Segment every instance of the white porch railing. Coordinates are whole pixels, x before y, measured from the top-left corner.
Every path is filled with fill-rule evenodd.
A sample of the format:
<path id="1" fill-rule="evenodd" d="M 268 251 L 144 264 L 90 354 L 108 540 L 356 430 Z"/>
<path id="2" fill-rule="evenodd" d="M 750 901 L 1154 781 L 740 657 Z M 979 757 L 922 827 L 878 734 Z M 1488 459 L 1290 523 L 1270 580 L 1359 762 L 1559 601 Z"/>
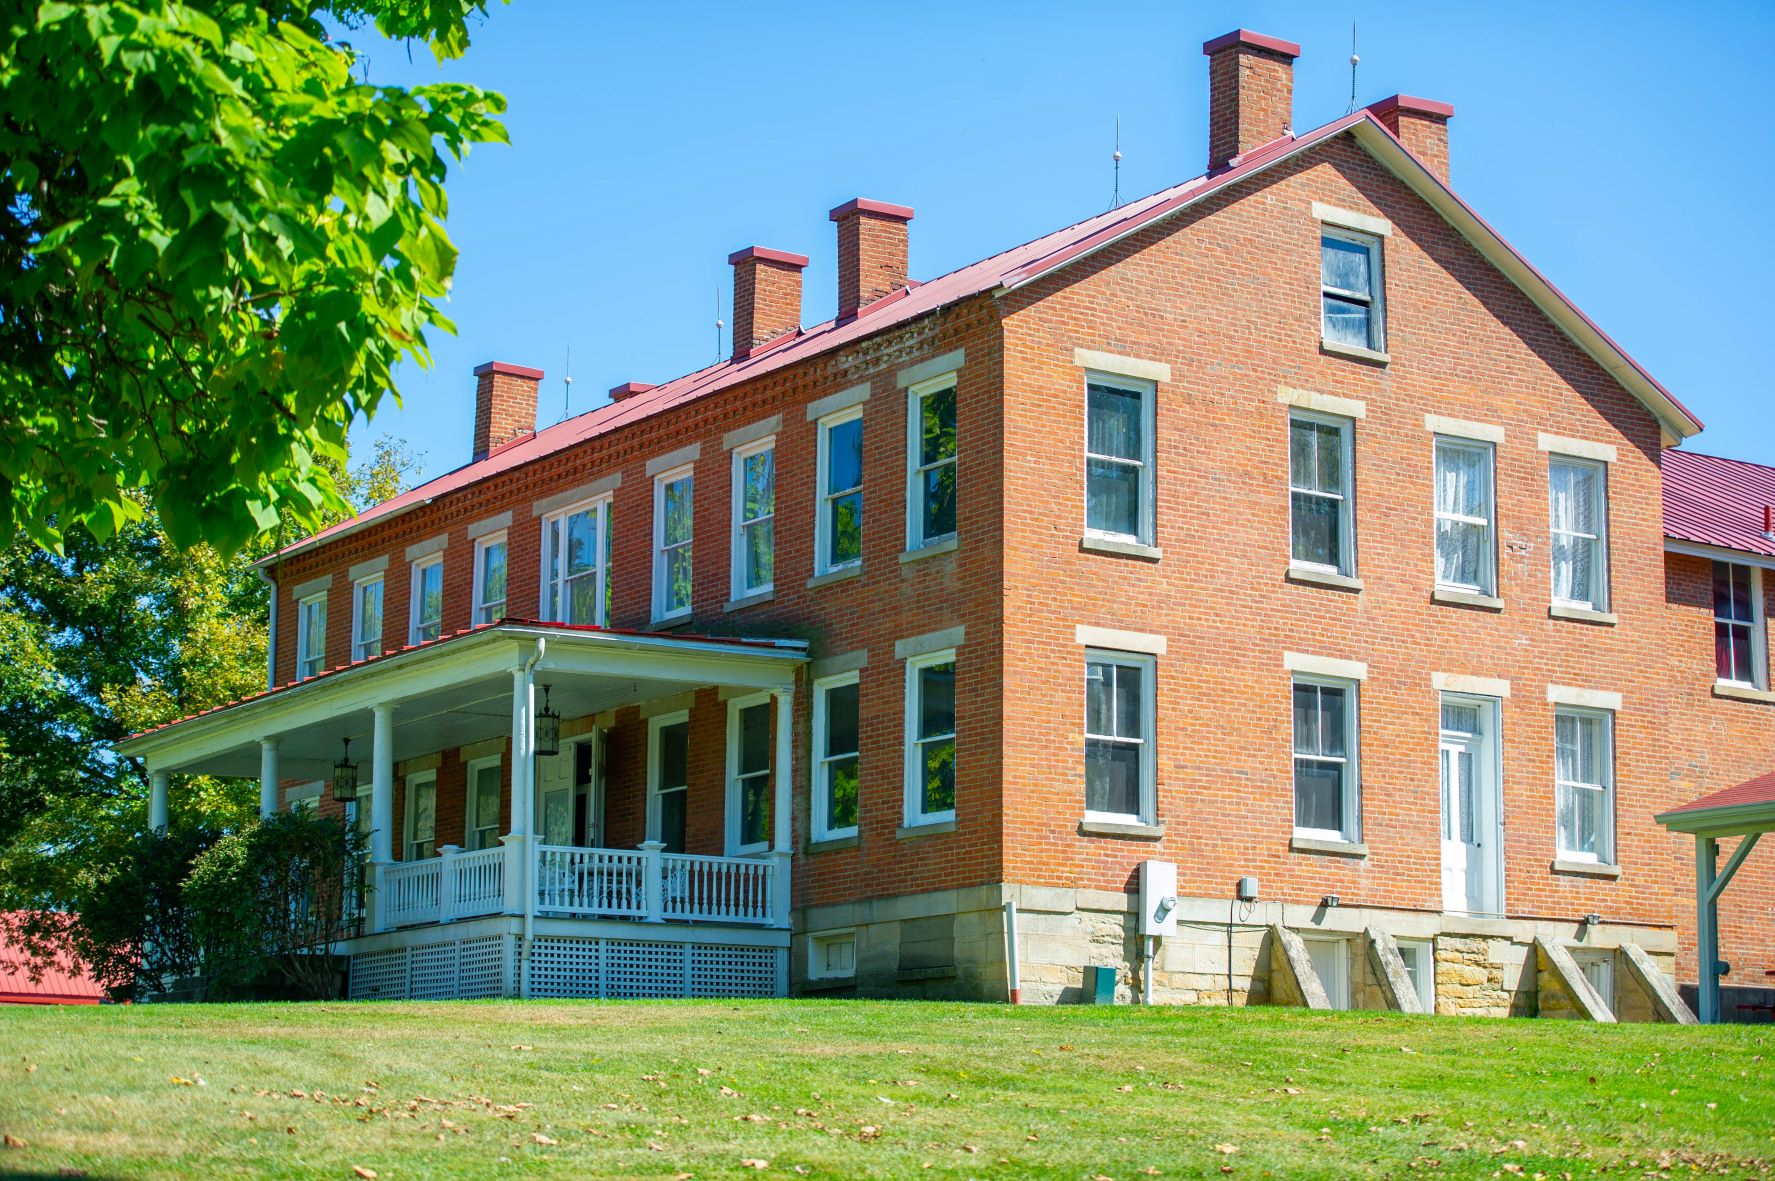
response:
<path id="1" fill-rule="evenodd" d="M 637 851 L 597 848 L 534 846 L 535 912 L 552 916 L 640 919 L 651 922 L 707 922 L 787 926 L 787 899 L 779 896 L 778 872 L 788 858 L 745 858 L 666 854 L 652 841 Z M 379 866 L 375 889 L 376 930 L 511 912 L 507 904 L 506 879 L 516 872 L 524 844 L 519 842 L 467 854 L 445 845 L 438 857 Z"/>

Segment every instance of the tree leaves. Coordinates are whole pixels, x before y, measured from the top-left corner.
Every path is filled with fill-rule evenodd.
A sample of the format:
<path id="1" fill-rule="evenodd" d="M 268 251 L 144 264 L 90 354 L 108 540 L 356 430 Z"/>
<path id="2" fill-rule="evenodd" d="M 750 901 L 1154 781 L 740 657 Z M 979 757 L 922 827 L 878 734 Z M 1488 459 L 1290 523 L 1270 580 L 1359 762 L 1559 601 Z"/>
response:
<path id="1" fill-rule="evenodd" d="M 138 4 L 49 2 L 0 16 L 9 52 L 0 58 L 0 440 L 0 543 L 15 532 L 55 550 L 75 526 L 104 541 L 154 508 L 169 540 L 182 549 L 202 542 L 231 554 L 286 517 L 300 529 L 315 530 L 347 505 L 325 462 L 342 460 L 347 428 L 393 392 L 393 370 L 403 360 L 429 363 L 428 333 L 451 328 L 439 307 L 457 258 L 442 224 L 446 170 L 474 142 L 504 141 L 501 97 L 455 83 L 400 89 L 353 82 L 351 46 L 328 41 L 317 15 L 425 41 L 440 58 L 459 55 L 487 0 L 335 0 L 319 3 L 146 0 Z"/>

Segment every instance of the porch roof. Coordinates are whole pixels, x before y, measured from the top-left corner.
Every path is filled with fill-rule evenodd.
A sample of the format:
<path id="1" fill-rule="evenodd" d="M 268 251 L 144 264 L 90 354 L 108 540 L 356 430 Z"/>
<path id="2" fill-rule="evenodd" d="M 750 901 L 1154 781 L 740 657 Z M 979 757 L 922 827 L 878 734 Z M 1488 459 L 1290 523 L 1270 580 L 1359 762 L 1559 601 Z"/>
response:
<path id="1" fill-rule="evenodd" d="M 346 739 L 365 740 L 357 750 L 367 758 L 375 705 L 394 705 L 398 760 L 511 734 L 513 671 L 535 660 L 536 683 L 551 685 L 550 703 L 566 718 L 580 717 L 709 684 L 765 690 L 793 687 L 796 669 L 808 658 L 806 641 L 676 635 L 517 619 L 507 619 L 345 666 L 131 736 L 115 747 L 118 754 L 142 758 L 150 769 L 245 777 L 260 773 L 260 740 L 278 738 L 281 772 L 284 778 L 326 778 Z"/>
<path id="2" fill-rule="evenodd" d="M 1775 771 L 1710 794 L 1678 808 L 1656 815 L 1655 820 L 1672 831 L 1716 837 L 1775 831 Z"/>

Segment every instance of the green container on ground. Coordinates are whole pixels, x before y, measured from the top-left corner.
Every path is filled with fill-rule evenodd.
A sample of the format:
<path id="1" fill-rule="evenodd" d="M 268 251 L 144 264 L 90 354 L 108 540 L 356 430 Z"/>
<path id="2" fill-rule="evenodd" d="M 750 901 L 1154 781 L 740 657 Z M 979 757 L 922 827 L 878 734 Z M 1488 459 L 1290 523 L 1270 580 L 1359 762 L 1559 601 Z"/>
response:
<path id="1" fill-rule="evenodd" d="M 1092 965 L 1084 968 L 1084 990 L 1083 1003 L 1097 1005 L 1111 1005 L 1115 1003 L 1115 993 L 1118 976 L 1117 968 Z"/>

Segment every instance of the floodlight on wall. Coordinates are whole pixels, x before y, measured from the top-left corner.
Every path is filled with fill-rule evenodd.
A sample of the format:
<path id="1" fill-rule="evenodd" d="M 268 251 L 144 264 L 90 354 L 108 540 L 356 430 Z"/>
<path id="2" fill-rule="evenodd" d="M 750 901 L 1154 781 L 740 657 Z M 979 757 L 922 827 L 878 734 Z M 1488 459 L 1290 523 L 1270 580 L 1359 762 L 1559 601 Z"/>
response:
<path id="1" fill-rule="evenodd" d="M 343 740 L 344 752 L 339 760 L 334 764 L 332 772 L 332 795 L 336 802 L 349 802 L 358 799 L 359 780 L 358 768 L 349 758 L 349 736 Z"/>
<path id="2" fill-rule="evenodd" d="M 543 708 L 539 711 L 535 720 L 535 754 L 539 757 L 553 757 L 559 753 L 561 715 L 549 705 L 550 685 L 544 685 L 545 701 Z"/>

